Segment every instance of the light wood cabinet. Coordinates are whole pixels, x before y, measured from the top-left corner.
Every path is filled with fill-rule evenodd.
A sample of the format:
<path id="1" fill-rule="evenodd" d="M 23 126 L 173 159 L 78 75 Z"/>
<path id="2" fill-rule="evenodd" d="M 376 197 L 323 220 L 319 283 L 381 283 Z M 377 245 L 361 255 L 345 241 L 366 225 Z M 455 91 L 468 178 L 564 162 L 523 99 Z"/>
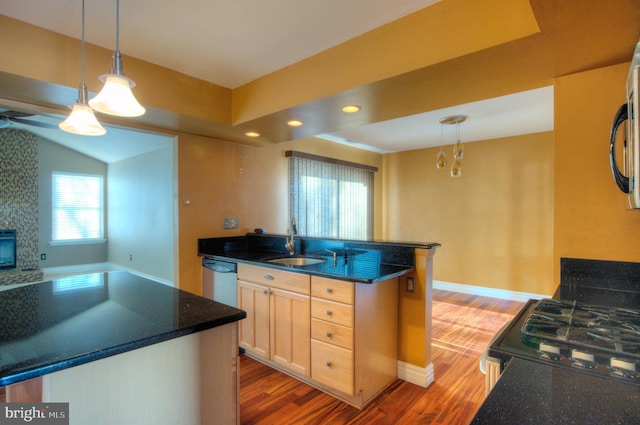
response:
<path id="1" fill-rule="evenodd" d="M 248 317 L 240 324 L 240 346 L 245 348 L 248 354 L 272 366 L 283 370 L 357 407 L 362 407 L 397 377 L 398 327 L 398 278 L 372 284 L 363 284 L 244 264 L 238 264 L 238 307 L 246 311 Z"/>
<path id="2" fill-rule="evenodd" d="M 238 307 L 247 312 L 247 318 L 240 323 L 240 346 L 253 355 L 269 360 L 282 367 L 301 376 L 310 377 L 310 281 L 307 275 L 248 265 L 238 264 Z"/>
<path id="3" fill-rule="evenodd" d="M 312 276 L 311 281 L 311 378 L 333 394 L 358 407 L 363 406 L 397 377 L 397 368 L 398 280 L 393 279 L 373 284 L 362 284 Z"/>

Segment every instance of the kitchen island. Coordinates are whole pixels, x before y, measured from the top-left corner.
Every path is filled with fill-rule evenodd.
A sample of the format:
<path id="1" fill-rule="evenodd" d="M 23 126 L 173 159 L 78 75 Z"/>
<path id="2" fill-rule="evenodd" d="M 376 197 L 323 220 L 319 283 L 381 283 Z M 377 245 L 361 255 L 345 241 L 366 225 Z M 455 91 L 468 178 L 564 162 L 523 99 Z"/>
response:
<path id="1" fill-rule="evenodd" d="M 348 240 L 272 235 L 259 233 L 236 237 L 198 239 L 198 251 L 206 268 L 213 267 L 210 262 L 237 263 L 237 280 L 221 279 L 224 285 L 237 284 L 238 306 L 248 313 L 240 328 L 240 345 L 252 357 L 314 386 L 358 408 L 364 407 L 397 378 L 425 387 L 435 381 L 431 356 L 432 260 L 439 243 L 414 243 Z M 215 274 L 208 273 L 206 285 L 213 287 L 217 286 Z"/>
<path id="2" fill-rule="evenodd" d="M 83 275 L 26 285 L 0 292 L 2 326 L 0 332 L 0 386 L 6 386 L 7 402 L 58 402 L 69 403 L 70 424 L 105 424 L 120 423 L 163 424 L 238 423 L 238 321 L 246 317 L 245 312 L 126 272 L 109 272 Z"/>

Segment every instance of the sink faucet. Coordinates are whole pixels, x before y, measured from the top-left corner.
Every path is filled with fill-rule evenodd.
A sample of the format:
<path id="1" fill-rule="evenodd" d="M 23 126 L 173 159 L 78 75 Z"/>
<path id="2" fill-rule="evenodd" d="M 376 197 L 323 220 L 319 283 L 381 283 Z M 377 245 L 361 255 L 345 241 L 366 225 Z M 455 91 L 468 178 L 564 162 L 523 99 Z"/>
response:
<path id="1" fill-rule="evenodd" d="M 289 235 L 287 238 L 286 243 L 285 245 L 290 254 L 290 255 L 294 255 L 295 251 L 295 234 L 297 234 L 297 231 L 295 217 L 291 217 L 291 225 L 289 229 Z"/>
<path id="2" fill-rule="evenodd" d="M 333 259 L 334 267 L 338 266 L 337 265 L 337 252 L 331 250 L 327 248 L 323 249 L 326 251 L 327 251 L 333 255 Z"/>

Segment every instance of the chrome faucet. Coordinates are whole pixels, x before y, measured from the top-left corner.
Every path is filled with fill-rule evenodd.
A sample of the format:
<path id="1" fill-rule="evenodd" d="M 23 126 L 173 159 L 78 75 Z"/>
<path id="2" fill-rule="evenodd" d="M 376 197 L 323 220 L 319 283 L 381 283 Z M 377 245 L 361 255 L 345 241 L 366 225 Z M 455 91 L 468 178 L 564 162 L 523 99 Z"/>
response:
<path id="1" fill-rule="evenodd" d="M 327 251 L 333 255 L 333 259 L 334 267 L 338 266 L 337 265 L 337 252 L 331 250 L 327 248 L 323 249 L 326 251 Z"/>
<path id="2" fill-rule="evenodd" d="M 294 255 L 295 251 L 295 234 L 297 234 L 297 231 L 295 217 L 291 217 L 291 225 L 289 229 L 289 235 L 287 238 L 286 243 L 285 245 L 290 254 L 290 255 Z"/>

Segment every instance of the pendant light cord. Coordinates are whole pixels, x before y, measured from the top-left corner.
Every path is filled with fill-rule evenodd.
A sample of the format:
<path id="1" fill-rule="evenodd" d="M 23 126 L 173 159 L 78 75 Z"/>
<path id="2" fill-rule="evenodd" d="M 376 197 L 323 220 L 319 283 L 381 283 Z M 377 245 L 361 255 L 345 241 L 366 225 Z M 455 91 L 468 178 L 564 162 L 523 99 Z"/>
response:
<path id="1" fill-rule="evenodd" d="M 85 85 L 85 0 L 82 0 L 82 23 L 81 36 L 82 40 L 81 47 L 81 59 L 82 63 L 81 70 L 81 81 L 83 88 Z"/>
<path id="2" fill-rule="evenodd" d="M 116 50 L 118 53 L 119 49 L 119 0 L 116 0 Z"/>

